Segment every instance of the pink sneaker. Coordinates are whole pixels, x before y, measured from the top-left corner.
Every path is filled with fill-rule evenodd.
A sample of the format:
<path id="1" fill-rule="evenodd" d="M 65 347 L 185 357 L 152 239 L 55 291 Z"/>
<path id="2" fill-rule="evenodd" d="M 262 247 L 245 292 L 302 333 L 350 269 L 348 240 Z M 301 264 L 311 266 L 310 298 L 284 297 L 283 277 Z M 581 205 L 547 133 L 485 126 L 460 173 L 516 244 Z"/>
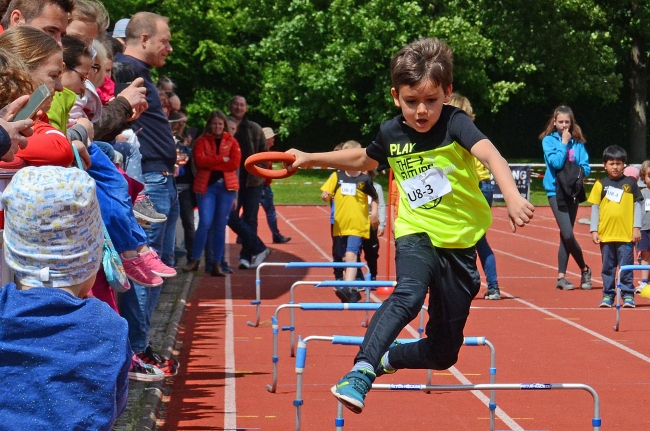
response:
<path id="1" fill-rule="evenodd" d="M 152 271 L 147 264 L 145 259 L 142 256 L 128 259 L 120 255 L 126 274 L 129 279 L 142 286 L 147 287 L 157 287 L 163 284 L 163 279 Z"/>
<path id="2" fill-rule="evenodd" d="M 149 252 L 140 254 L 140 257 L 144 259 L 145 263 L 151 271 L 154 274 L 160 277 L 165 278 L 175 277 L 177 274 L 176 270 L 164 264 L 160 259 L 157 254 L 154 250 L 150 250 Z"/>

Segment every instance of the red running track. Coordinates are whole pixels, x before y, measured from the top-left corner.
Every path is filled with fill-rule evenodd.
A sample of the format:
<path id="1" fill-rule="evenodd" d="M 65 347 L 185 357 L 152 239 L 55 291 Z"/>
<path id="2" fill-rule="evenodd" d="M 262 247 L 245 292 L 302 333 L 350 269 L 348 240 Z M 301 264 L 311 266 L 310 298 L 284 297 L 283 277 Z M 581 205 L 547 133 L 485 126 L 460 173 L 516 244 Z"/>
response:
<path id="1" fill-rule="evenodd" d="M 588 226 L 577 224 L 575 231 L 593 272 L 594 290 L 556 291 L 558 231 L 548 206 L 537 208 L 532 223 L 512 234 L 504 207 L 493 208 L 494 223 L 487 236 L 495 253 L 503 301 L 484 301 L 481 294 L 475 299 L 464 335 L 487 337 L 497 348 L 497 383 L 583 383 L 594 387 L 601 399 L 602 430 L 650 430 L 648 407 L 650 377 L 649 300 L 637 296 L 637 309 L 622 309 L 620 332 L 613 332 L 615 309 L 597 309 L 601 297 L 600 258 L 599 247 L 591 242 Z M 238 270 L 228 278 L 198 277 L 184 317 L 179 355 L 183 367 L 172 381 L 159 428 L 163 430 L 293 430 L 295 421 L 295 382 L 294 361 L 289 356 L 289 334 L 280 332 L 279 384 L 277 393 L 269 393 L 264 386 L 271 382 L 272 333 L 269 320 L 278 305 L 289 302 L 289 288 L 294 281 L 331 279 L 331 269 L 290 270 L 270 266 L 262 270 L 262 321 L 260 327 L 247 326 L 246 321 L 254 319 L 255 271 Z M 489 430 L 489 416 L 484 395 L 467 392 L 439 392 L 435 393 L 371 391 L 366 400 L 366 408 L 360 416 L 345 412 L 345 430 L 431 429 L 436 430 Z M 592 430 L 593 400 L 585 391 L 499 391 L 496 398 L 499 409 L 496 430 Z M 350 368 L 357 348 L 313 341 L 309 346 L 303 388 L 303 430 L 333 430 L 337 404 L 329 389 Z M 325 261 L 330 259 L 329 207 L 318 206 L 290 206 L 277 208 L 281 232 L 293 238 L 288 244 L 274 246 L 268 262 Z M 296 311 L 297 335 L 363 335 L 363 312 Z M 489 383 L 489 350 L 484 347 L 462 347 L 459 362 L 450 370 L 435 372 L 433 384 Z M 337 302 L 331 289 L 297 288 L 296 302 Z M 424 383 L 426 371 L 402 370 L 394 375 L 378 378 L 377 383 Z M 571 260 L 567 277 L 576 284 L 579 280 L 578 267 Z M 380 278 L 385 274 L 386 239 L 381 241 Z M 270 243 L 271 237 L 264 219 L 260 219 L 260 236 Z M 412 337 L 419 324 L 415 320 L 400 337 Z M 235 263 L 238 246 L 229 244 L 230 261 Z M 581 207 L 577 218 L 589 217 L 589 207 Z M 288 312 L 280 316 L 280 324 L 288 325 Z"/>

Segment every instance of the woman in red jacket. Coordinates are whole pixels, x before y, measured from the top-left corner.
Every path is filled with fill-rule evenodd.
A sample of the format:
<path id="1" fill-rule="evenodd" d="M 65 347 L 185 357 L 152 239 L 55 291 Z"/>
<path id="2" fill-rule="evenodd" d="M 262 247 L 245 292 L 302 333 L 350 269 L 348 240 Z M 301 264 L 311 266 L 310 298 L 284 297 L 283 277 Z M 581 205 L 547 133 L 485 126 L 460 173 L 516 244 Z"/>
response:
<path id="1" fill-rule="evenodd" d="M 210 114 L 204 132 L 197 140 L 192 152 L 196 170 L 193 189 L 197 196 L 199 215 L 199 222 L 195 237 L 193 251 L 184 270 L 191 271 L 197 270 L 211 225 L 214 229 L 213 244 L 213 258 L 214 262 L 211 274 L 215 276 L 226 276 L 220 265 L 225 247 L 225 231 L 229 214 L 239 186 L 237 172 L 241 159 L 241 152 L 238 142 L 229 134 L 225 131 L 227 126 L 227 118 L 223 112 L 216 110 Z"/>

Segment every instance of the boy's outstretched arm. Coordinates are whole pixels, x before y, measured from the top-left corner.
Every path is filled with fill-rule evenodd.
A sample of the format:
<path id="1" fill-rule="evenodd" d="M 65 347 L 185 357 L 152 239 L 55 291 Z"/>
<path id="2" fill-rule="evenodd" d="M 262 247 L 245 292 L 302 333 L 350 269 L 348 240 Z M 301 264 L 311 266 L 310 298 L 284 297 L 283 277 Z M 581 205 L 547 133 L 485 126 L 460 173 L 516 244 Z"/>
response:
<path id="1" fill-rule="evenodd" d="M 292 171 L 300 167 L 325 166 L 340 170 L 361 171 L 373 170 L 378 166 L 378 162 L 367 156 L 365 148 L 349 148 L 351 149 L 321 153 L 308 153 L 293 149 L 286 151 L 286 153 L 294 155 L 297 160 L 292 164 L 287 166 L 288 171 Z"/>
<path id="2" fill-rule="evenodd" d="M 516 226 L 522 227 L 529 222 L 533 218 L 534 206 L 524 198 L 520 194 L 512 177 L 512 174 L 507 162 L 489 140 L 483 139 L 475 144 L 472 148 L 472 154 L 480 160 L 492 173 L 504 197 L 506 204 L 512 230 L 516 232 Z"/>

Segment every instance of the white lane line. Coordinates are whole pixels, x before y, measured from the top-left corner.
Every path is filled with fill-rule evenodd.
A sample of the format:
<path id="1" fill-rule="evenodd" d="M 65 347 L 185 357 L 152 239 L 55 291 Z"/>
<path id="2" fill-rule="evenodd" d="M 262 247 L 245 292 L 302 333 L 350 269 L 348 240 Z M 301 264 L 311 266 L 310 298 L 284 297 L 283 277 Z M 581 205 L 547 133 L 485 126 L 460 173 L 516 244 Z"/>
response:
<path id="1" fill-rule="evenodd" d="M 521 260 L 525 262 L 552 269 L 557 272 L 557 266 L 547 264 L 539 262 L 534 260 L 528 259 L 518 255 L 501 250 L 492 247 L 493 251 L 515 259 Z M 602 283 L 602 280 L 592 274 L 592 280 L 597 282 Z M 580 276 L 580 274 L 576 272 L 566 270 L 566 273 L 576 276 Z M 532 237 L 526 237 L 526 239 L 532 239 Z"/>
<path id="2" fill-rule="evenodd" d="M 522 427 L 503 410 L 498 405 L 495 411 L 496 416 L 500 419 L 513 431 L 526 431 Z M 472 384 L 472 382 L 468 379 L 454 366 L 448 369 L 452 374 L 462 384 Z M 489 408 L 490 400 L 488 396 L 477 390 L 469 391 L 478 398 L 485 406 Z M 419 338 L 420 334 L 409 324 L 404 328 L 415 338 Z M 373 294 L 371 294 L 371 299 L 376 302 L 383 302 Z"/>
<path id="3" fill-rule="evenodd" d="M 503 421 L 505 425 L 509 426 L 512 431 L 526 431 L 522 427 L 517 424 L 511 417 L 504 412 L 501 408 L 497 407 L 495 411 L 496 415 Z M 319 251 L 326 261 L 331 260 L 331 256 L 326 253 L 305 234 L 287 220 L 283 215 L 278 212 L 279 215 L 297 232 L 301 235 Z M 464 384 L 471 384 L 471 382 L 464 377 L 461 372 L 454 367 L 451 367 L 452 373 L 458 380 Z M 470 391 L 487 407 L 489 407 L 489 398 L 479 391 Z M 407 331 L 415 337 L 419 338 L 419 333 L 410 324 L 406 326 Z M 383 302 L 373 294 L 371 294 L 371 299 L 376 302 Z"/>
<path id="4" fill-rule="evenodd" d="M 549 241 L 538 238 L 538 237 L 523 235 L 519 233 L 512 233 L 512 231 L 500 230 L 490 226 L 489 232 L 504 234 L 517 235 L 518 238 L 525 237 L 521 239 L 527 239 L 546 244 L 552 245 L 559 248 L 559 240 L 554 242 L 555 241 Z M 583 254 L 587 254 L 596 256 L 600 257 L 601 255 L 600 253 L 585 249 L 581 247 L 583 251 Z M 591 237 L 589 239 L 591 242 Z M 516 232 L 520 232 L 519 230 Z"/>
<path id="5" fill-rule="evenodd" d="M 591 335 L 636 357 L 646 362 L 650 362 L 650 357 L 643 354 L 611 339 L 592 330 L 576 323 L 551 312 L 545 309 L 503 291 L 507 295 L 519 302 L 533 309 L 548 315 Z M 493 248 L 493 250 L 518 260 L 521 260 L 527 263 L 550 268 L 557 270 L 555 266 L 550 265 L 522 257 L 517 255 Z M 526 239 L 535 239 L 535 238 L 523 235 Z M 593 277 L 594 280 L 599 280 Z"/>
<path id="6" fill-rule="evenodd" d="M 502 290 L 501 291 L 507 296 L 535 310 L 557 319 L 565 323 L 591 335 L 638 358 L 646 362 L 650 363 L 650 357 L 649 357 L 626 346 L 601 334 L 558 315 L 524 300 L 516 297 Z"/>
<path id="7" fill-rule="evenodd" d="M 276 208 L 276 214 L 280 216 L 286 223 L 300 235 L 310 244 L 325 257 L 326 260 L 331 260 L 331 257 L 327 254 L 308 236 L 299 229 L 288 219 L 279 211 L 278 212 Z"/>
<path id="8" fill-rule="evenodd" d="M 224 399 L 224 430 L 233 430 L 237 429 L 237 420 L 236 387 L 235 364 L 234 337 L 234 323 L 232 297 L 232 287 L 230 274 L 227 274 L 225 282 L 225 300 L 224 304 L 225 308 L 225 366 Z"/>

